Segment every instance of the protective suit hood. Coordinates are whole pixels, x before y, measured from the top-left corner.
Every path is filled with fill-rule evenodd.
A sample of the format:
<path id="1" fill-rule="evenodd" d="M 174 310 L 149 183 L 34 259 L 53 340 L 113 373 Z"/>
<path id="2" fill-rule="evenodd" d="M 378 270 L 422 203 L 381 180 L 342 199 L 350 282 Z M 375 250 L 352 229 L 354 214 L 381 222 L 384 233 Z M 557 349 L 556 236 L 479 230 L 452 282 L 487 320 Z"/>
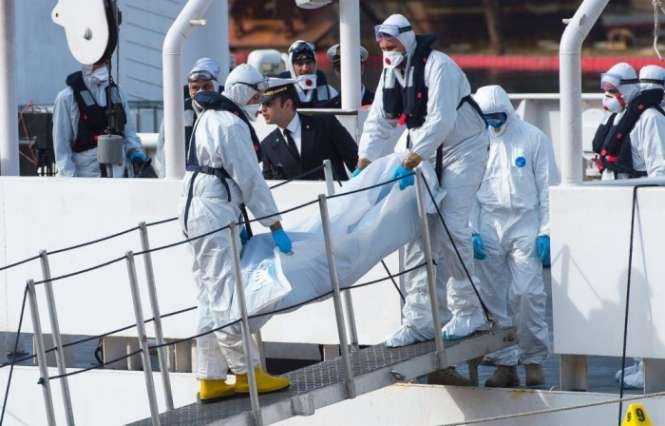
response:
<path id="1" fill-rule="evenodd" d="M 640 88 L 642 91 L 654 89 L 659 89 L 663 90 L 665 86 L 665 68 L 657 65 L 648 65 L 641 68 L 639 75 L 640 84 Z"/>
<path id="2" fill-rule="evenodd" d="M 301 56 L 305 56 L 311 59 L 316 63 L 316 49 L 314 44 L 303 40 L 297 40 L 289 47 L 288 52 L 288 63 L 287 65 L 293 76 L 295 77 L 295 72 L 293 66 L 293 62 L 296 58 Z"/>
<path id="3" fill-rule="evenodd" d="M 515 110 L 510 100 L 508 95 L 503 88 L 497 85 L 490 85 L 479 88 L 473 97 L 481 109 L 484 114 L 501 113 L 506 113 L 509 117 L 515 113 Z"/>
<path id="4" fill-rule="evenodd" d="M 406 55 L 408 56 L 412 55 L 415 50 L 416 46 L 416 39 L 415 32 L 412 30 L 406 31 L 399 34 L 396 37 L 405 48 L 406 50 Z M 404 16 L 400 14 L 393 14 L 386 19 L 380 26 L 395 26 L 401 28 L 408 27 L 412 26 L 408 19 Z"/>
<path id="5" fill-rule="evenodd" d="M 234 69 L 229 75 L 225 83 L 224 96 L 228 98 L 240 106 L 246 106 L 249 102 L 257 93 L 262 92 L 267 88 L 267 83 L 265 78 L 257 69 L 250 65 L 246 64 L 241 64 Z"/>
<path id="6" fill-rule="evenodd" d="M 508 95 L 503 88 L 497 85 L 492 85 L 479 88 L 473 96 L 483 113 L 484 114 L 490 114 L 503 113 L 507 115 L 505 122 L 502 123 L 500 127 L 491 127 L 491 131 L 496 135 L 499 136 L 505 133 L 511 122 L 515 120 L 515 110 L 510 100 Z M 492 124 L 491 123 L 488 119 L 488 124 Z"/>
<path id="7" fill-rule="evenodd" d="M 189 73 L 189 78 L 191 79 L 199 74 L 203 75 L 207 75 L 213 80 L 218 81 L 221 69 L 217 61 L 211 58 L 207 57 L 202 57 L 197 60 L 193 66 Z"/>
<path id="8" fill-rule="evenodd" d="M 109 83 L 110 77 L 108 66 L 106 65 L 93 70 L 93 65 L 82 65 L 81 69 L 83 77 L 85 83 L 88 88 L 101 87 L 105 87 Z"/>
<path id="9" fill-rule="evenodd" d="M 626 63 L 617 63 L 601 76 L 601 88 L 606 91 L 607 87 L 613 87 L 618 90 L 626 104 L 630 103 L 637 95 L 640 90 L 637 80 L 638 76 L 634 68 L 630 65 Z"/>

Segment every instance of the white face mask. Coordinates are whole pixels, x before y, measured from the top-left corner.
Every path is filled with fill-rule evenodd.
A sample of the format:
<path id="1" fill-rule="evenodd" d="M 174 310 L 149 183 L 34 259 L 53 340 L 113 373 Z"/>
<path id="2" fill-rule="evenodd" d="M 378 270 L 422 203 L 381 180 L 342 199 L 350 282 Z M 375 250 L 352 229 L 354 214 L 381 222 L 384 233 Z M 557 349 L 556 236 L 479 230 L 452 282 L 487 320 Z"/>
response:
<path id="1" fill-rule="evenodd" d="M 402 63 L 404 59 L 404 54 L 398 51 L 394 50 L 392 51 L 383 51 L 383 64 L 384 68 L 389 69 L 393 69 L 398 66 Z"/>
<path id="2" fill-rule="evenodd" d="M 258 104 L 249 104 L 251 105 L 246 105 L 242 106 L 242 108 L 247 115 L 250 120 L 254 121 L 258 115 L 260 109 L 260 105 Z"/>
<path id="3" fill-rule="evenodd" d="M 317 74 L 305 74 L 298 76 L 298 80 L 297 85 L 303 90 L 314 90 L 317 86 Z"/>
<path id="4" fill-rule="evenodd" d="M 619 114 L 624 108 L 621 102 L 615 97 L 606 95 L 603 99 L 602 103 L 605 110 L 610 111 L 608 112 Z"/>
<path id="5" fill-rule="evenodd" d="M 98 84 L 102 84 L 108 82 L 110 76 L 109 71 L 107 66 L 103 66 L 93 71 L 90 78 Z"/>

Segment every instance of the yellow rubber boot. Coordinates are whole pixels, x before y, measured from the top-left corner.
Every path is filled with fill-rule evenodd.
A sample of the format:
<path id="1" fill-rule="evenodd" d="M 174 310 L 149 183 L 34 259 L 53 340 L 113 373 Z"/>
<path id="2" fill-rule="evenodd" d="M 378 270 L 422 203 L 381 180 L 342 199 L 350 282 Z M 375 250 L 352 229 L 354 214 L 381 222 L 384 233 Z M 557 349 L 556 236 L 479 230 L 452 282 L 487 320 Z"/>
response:
<path id="1" fill-rule="evenodd" d="M 282 376 L 273 376 L 262 370 L 262 369 L 258 367 L 254 369 L 258 391 L 260 393 L 267 393 L 277 391 L 289 387 L 290 383 L 289 378 Z M 236 376 L 235 393 L 249 393 L 248 374 L 240 374 Z"/>
<path id="2" fill-rule="evenodd" d="M 233 396 L 235 393 L 234 388 L 236 386 L 227 384 L 224 380 L 209 380 L 201 379 L 199 382 L 199 393 L 197 394 L 197 398 L 202 404 L 214 402 Z"/>

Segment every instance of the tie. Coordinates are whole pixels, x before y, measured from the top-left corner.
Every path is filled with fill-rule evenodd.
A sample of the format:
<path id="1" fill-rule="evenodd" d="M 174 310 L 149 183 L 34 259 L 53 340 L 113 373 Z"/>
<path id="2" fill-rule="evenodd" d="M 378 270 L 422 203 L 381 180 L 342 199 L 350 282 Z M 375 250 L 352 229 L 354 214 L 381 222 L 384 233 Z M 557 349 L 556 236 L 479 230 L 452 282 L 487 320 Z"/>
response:
<path id="1" fill-rule="evenodd" d="M 288 129 L 284 129 L 283 132 L 285 136 L 287 141 L 287 145 L 289 150 L 294 157 L 294 158 L 298 160 L 301 158 L 294 140 L 291 134 L 292 132 Z"/>

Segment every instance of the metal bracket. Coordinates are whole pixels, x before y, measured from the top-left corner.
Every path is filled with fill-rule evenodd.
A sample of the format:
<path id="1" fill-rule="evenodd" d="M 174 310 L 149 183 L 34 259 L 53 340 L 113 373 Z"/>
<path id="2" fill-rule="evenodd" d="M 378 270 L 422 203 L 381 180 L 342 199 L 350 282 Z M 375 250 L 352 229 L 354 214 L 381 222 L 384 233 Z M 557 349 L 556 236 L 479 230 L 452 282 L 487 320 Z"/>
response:
<path id="1" fill-rule="evenodd" d="M 447 355 L 445 351 L 440 351 L 442 352 L 436 352 L 436 360 L 438 364 L 438 369 L 443 369 L 447 367 L 448 367 L 448 359 Z"/>
<path id="2" fill-rule="evenodd" d="M 311 416 L 315 414 L 315 407 L 313 398 L 311 394 L 305 394 L 294 396 L 291 400 L 292 410 L 295 415 L 306 416 Z"/>
<path id="3" fill-rule="evenodd" d="M 396 382 L 404 382 L 406 381 L 406 377 L 402 374 L 396 370 L 392 370 L 391 372 L 390 370 L 390 374 L 395 381 Z"/>

